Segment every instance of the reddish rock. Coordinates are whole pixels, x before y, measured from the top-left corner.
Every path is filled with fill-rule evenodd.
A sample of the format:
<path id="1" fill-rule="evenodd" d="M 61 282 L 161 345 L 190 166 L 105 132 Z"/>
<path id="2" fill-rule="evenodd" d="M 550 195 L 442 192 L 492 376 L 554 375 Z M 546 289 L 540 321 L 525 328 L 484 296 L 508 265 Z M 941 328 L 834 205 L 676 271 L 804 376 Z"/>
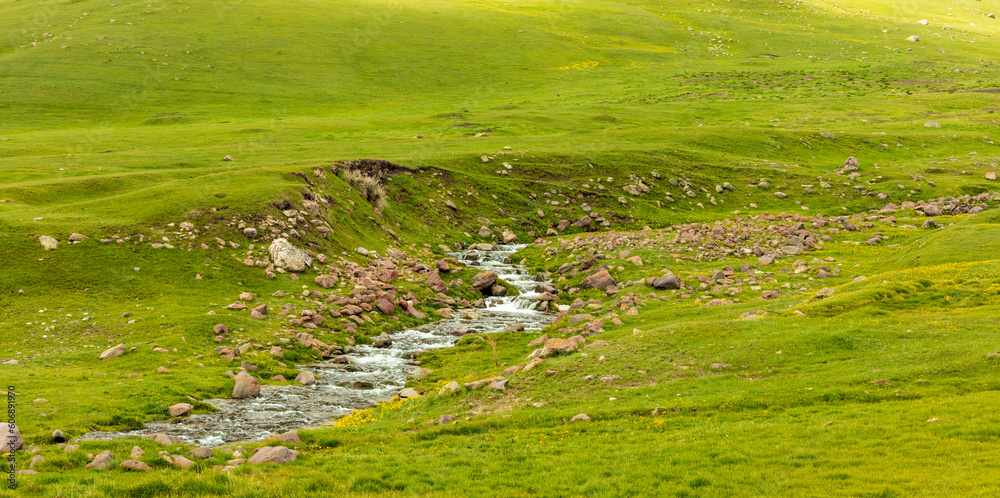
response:
<path id="1" fill-rule="evenodd" d="M 486 272 L 481 272 L 472 277 L 471 283 L 474 289 L 478 291 L 483 291 L 491 288 L 497 279 L 497 273 L 490 271 L 484 271 Z"/>
<path id="2" fill-rule="evenodd" d="M 429 274 L 426 279 L 426 283 L 430 289 L 436 292 L 444 292 L 447 290 L 447 286 L 443 281 L 438 273 L 434 272 Z"/>
<path id="3" fill-rule="evenodd" d="M 589 276 L 582 281 L 580 287 L 586 289 L 591 289 L 606 290 L 610 287 L 616 286 L 616 283 L 614 279 L 607 270 L 602 270 Z"/>
<path id="4" fill-rule="evenodd" d="M 521 372 L 527 372 L 533 369 L 537 366 L 544 362 L 544 359 L 540 358 L 535 358 L 530 361 L 522 368 Z"/>
<path id="5" fill-rule="evenodd" d="M 178 403 L 167 407 L 171 417 L 179 417 L 189 413 L 194 407 L 188 403 Z"/>
<path id="6" fill-rule="evenodd" d="M 248 462 L 255 465 L 263 463 L 276 463 L 281 464 L 293 461 L 297 458 L 298 451 L 282 446 L 266 446 L 258 449 L 255 454 L 248 459 Z"/>
<path id="7" fill-rule="evenodd" d="M 390 314 L 394 312 L 396 307 L 394 303 L 386 298 L 381 297 L 376 300 L 376 307 L 384 314 Z"/>
<path id="8" fill-rule="evenodd" d="M 504 380 L 504 378 L 500 376 L 495 377 L 491 377 L 489 378 L 471 382 L 465 384 L 465 387 L 470 390 L 474 390 L 501 380 Z"/>
<path id="9" fill-rule="evenodd" d="M 364 311 L 361 307 L 354 305 L 348 305 L 343 307 L 340 311 L 343 315 L 351 316 L 360 314 Z"/>
<path id="10" fill-rule="evenodd" d="M 336 277 L 329 275 L 318 275 L 314 280 L 315 283 L 319 285 L 324 289 L 328 289 L 336 285 L 337 281 Z"/>
<path id="11" fill-rule="evenodd" d="M 140 461 L 134 460 L 125 460 L 119 464 L 119 467 L 126 468 L 131 470 L 140 471 L 148 471 L 152 470 L 148 465 Z"/>
<path id="12" fill-rule="evenodd" d="M 255 397 L 259 395 L 260 387 L 259 382 L 252 376 L 245 372 L 240 372 L 235 378 L 235 383 L 231 398 L 235 399 L 242 399 Z"/>
<path id="13" fill-rule="evenodd" d="M 546 341 L 542 350 L 539 356 L 544 358 L 545 357 L 563 354 L 568 354 L 578 349 L 578 345 L 577 341 L 570 339 L 564 339 L 554 338 Z"/>

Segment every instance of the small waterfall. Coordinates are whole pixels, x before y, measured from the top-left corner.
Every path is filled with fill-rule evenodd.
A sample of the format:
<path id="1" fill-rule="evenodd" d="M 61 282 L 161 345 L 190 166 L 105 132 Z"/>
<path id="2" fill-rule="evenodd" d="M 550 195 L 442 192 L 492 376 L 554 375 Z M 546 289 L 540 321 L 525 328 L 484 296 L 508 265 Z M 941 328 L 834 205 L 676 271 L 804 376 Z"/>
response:
<path id="1" fill-rule="evenodd" d="M 495 311 L 517 312 L 532 311 L 538 307 L 536 287 L 543 282 L 537 281 L 535 276 L 530 274 L 527 269 L 512 262 L 513 255 L 527 245 L 499 245 L 495 251 L 468 251 L 450 254 L 456 257 L 474 265 L 478 264 L 477 268 L 483 271 L 494 271 L 498 277 L 517 288 L 519 296 L 489 297 L 485 298 L 488 309 Z M 474 262 L 468 259 L 475 255 Z"/>

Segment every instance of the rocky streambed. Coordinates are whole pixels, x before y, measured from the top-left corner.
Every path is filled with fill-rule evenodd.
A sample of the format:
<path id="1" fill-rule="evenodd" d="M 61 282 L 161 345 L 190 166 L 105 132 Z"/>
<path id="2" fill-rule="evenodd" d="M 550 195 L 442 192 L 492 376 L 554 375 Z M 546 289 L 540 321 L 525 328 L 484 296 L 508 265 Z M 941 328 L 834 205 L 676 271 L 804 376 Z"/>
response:
<path id="1" fill-rule="evenodd" d="M 149 423 L 142 429 L 130 431 L 105 431 L 88 433 L 78 439 L 105 439 L 161 433 L 180 438 L 200 446 L 216 446 L 238 442 L 253 442 L 288 430 L 332 424 L 336 418 L 393 398 L 401 391 L 409 375 L 420 368 L 411 363 L 420 351 L 453 346 L 464 334 L 498 332 L 519 324 L 527 331 L 539 331 L 552 322 L 553 316 L 536 310 L 538 303 L 535 289 L 541 282 L 524 268 L 512 262 L 510 257 L 524 245 L 503 245 L 489 251 L 464 251 L 453 255 L 484 270 L 494 271 L 498 276 L 518 289 L 519 296 L 485 297 L 486 308 L 477 310 L 478 319 L 464 319 L 464 309 L 455 313 L 456 318 L 436 322 L 392 334 L 390 347 L 356 346 L 347 365 L 325 361 L 297 367 L 318 377 L 316 384 L 282 386 L 262 385 L 258 397 L 250 399 L 211 399 L 205 401 L 217 408 L 217 412 Z"/>

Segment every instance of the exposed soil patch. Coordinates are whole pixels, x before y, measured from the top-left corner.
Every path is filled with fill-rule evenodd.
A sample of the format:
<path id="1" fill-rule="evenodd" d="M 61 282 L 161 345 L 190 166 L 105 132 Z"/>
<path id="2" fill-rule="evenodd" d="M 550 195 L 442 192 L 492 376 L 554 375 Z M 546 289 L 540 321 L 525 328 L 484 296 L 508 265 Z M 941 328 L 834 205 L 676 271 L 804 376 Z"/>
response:
<path id="1" fill-rule="evenodd" d="M 411 168 L 399 165 L 386 160 L 378 159 L 355 159 L 357 160 L 344 161 L 336 164 L 335 167 L 340 169 L 354 171 L 376 178 L 384 178 L 391 175 L 403 172 L 413 173 L 418 170 Z"/>

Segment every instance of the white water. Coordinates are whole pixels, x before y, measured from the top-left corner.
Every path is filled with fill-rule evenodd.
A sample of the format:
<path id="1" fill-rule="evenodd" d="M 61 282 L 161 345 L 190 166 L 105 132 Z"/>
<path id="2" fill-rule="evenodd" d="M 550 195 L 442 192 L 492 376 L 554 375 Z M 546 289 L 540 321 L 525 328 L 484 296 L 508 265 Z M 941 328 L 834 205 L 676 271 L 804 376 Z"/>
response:
<path id="1" fill-rule="evenodd" d="M 115 432 L 92 432 L 78 439 L 109 439 L 123 436 L 162 433 L 173 435 L 203 446 L 215 446 L 237 442 L 257 441 L 274 434 L 294 429 L 332 424 L 335 419 L 356 409 L 365 408 L 393 398 L 403 387 L 409 375 L 420 368 L 406 364 L 421 351 L 453 346 L 461 337 L 452 333 L 461 329 L 469 329 L 479 333 L 500 332 L 513 325 L 523 325 L 526 331 L 539 331 L 552 322 L 552 316 L 535 311 L 537 294 L 533 289 L 540 283 L 522 267 L 509 263 L 510 257 L 524 245 L 499 246 L 497 251 L 479 251 L 478 269 L 495 271 L 499 277 L 518 288 L 520 296 L 485 297 L 486 309 L 478 310 L 480 320 L 451 319 L 393 333 L 391 347 L 382 349 L 358 345 L 347 366 L 326 361 L 310 365 L 298 365 L 299 369 L 311 372 L 320 379 L 313 386 L 261 386 L 260 397 L 247 400 L 217 399 L 206 401 L 217 408 L 217 412 L 178 419 L 177 424 L 169 420 L 149 423 L 142 430 Z M 461 318 L 464 309 L 454 313 Z M 467 253 L 454 253 L 459 258 Z"/>

